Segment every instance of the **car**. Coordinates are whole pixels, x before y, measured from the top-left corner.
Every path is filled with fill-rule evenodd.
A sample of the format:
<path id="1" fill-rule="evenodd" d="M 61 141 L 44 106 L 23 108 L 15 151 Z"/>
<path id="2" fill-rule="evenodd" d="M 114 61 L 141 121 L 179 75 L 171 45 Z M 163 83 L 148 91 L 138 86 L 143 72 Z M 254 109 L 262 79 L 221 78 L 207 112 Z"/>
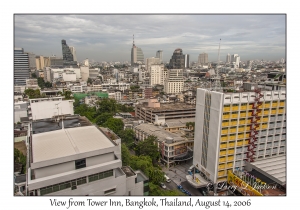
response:
<path id="1" fill-rule="evenodd" d="M 169 182 L 167 183 L 171 182 L 171 180 L 167 175 L 164 175 L 164 176 L 166 180 L 166 182 Z"/>
<path id="2" fill-rule="evenodd" d="M 166 189 L 166 185 L 164 183 L 160 183 L 160 186 L 164 189 Z"/>

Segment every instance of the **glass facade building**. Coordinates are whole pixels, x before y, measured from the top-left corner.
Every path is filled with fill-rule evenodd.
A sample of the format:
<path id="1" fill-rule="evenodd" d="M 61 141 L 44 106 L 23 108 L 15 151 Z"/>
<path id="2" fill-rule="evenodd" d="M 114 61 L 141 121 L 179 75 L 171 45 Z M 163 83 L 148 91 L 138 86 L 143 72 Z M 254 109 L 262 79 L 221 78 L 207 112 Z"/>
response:
<path id="1" fill-rule="evenodd" d="M 185 56 L 182 52 L 182 49 L 178 48 L 176 48 L 170 60 L 169 67 L 169 69 L 184 69 L 185 67 Z"/>
<path id="2" fill-rule="evenodd" d="M 75 65 L 77 66 L 77 62 L 73 60 L 75 59 L 74 58 L 69 46 L 67 45 L 66 40 L 62 40 L 61 42 L 62 46 L 62 51 L 64 63 L 64 65 L 72 66 Z"/>
<path id="3" fill-rule="evenodd" d="M 14 51 L 14 85 L 26 85 L 26 79 L 28 79 L 30 78 L 29 59 L 28 53 L 24 53 L 24 49 L 22 48 L 15 48 Z"/>

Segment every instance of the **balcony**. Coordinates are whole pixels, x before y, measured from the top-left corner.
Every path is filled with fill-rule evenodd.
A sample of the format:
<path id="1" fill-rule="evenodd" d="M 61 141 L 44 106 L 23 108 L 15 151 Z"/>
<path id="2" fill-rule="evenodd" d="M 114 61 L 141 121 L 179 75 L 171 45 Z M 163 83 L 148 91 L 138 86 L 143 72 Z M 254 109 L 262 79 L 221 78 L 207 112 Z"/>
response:
<path id="1" fill-rule="evenodd" d="M 230 133 L 236 133 L 237 129 L 238 128 L 231 128 L 230 131 Z"/>
<path id="2" fill-rule="evenodd" d="M 237 144 L 237 146 L 242 146 L 243 145 L 243 141 L 238 141 Z"/>
<path id="3" fill-rule="evenodd" d="M 234 156 L 228 156 L 227 159 L 227 161 L 233 161 L 234 160 Z"/>
<path id="4" fill-rule="evenodd" d="M 225 156 L 226 155 L 226 151 L 221 151 L 220 154 L 220 156 Z"/>
<path id="5" fill-rule="evenodd" d="M 277 113 L 277 110 L 271 110 L 271 114 L 274 115 Z"/>
<path id="6" fill-rule="evenodd" d="M 245 113 L 240 113 L 240 117 L 246 117 L 248 115 Z"/>
<path id="7" fill-rule="evenodd" d="M 228 134 L 228 129 L 224 130 L 223 131 L 222 129 L 221 134 Z"/>
<path id="8" fill-rule="evenodd" d="M 219 165 L 218 169 L 220 170 L 221 169 L 225 169 L 225 164 L 220 164 L 222 165 Z"/>
<path id="9" fill-rule="evenodd" d="M 221 136 L 221 142 L 224 142 L 228 140 L 228 137 L 227 136 L 223 136 L 222 138 Z"/>
<path id="10" fill-rule="evenodd" d="M 280 102 L 279 105 L 280 107 L 284 107 L 285 106 L 285 102 Z"/>
<path id="11" fill-rule="evenodd" d="M 223 112 L 229 112 L 230 111 L 230 107 L 224 107 L 223 110 Z"/>
<path id="12" fill-rule="evenodd" d="M 238 114 L 231 114 L 231 118 L 238 118 Z"/>
<path id="13" fill-rule="evenodd" d="M 246 110 L 247 109 L 247 105 L 243 105 L 245 106 L 241 106 L 240 110 Z"/>
<path id="14" fill-rule="evenodd" d="M 239 127 L 238 130 L 238 132 L 244 132 L 245 131 L 245 127 Z"/>
<path id="15" fill-rule="evenodd" d="M 239 139 L 243 139 L 245 136 L 243 132 L 242 134 L 238 134 L 237 138 Z"/>
<path id="16" fill-rule="evenodd" d="M 263 111 L 264 116 L 265 115 L 268 115 L 269 114 L 269 110 L 267 110 Z"/>
<path id="17" fill-rule="evenodd" d="M 230 126 L 234 126 L 237 125 L 237 121 L 232 121 L 231 123 L 230 121 Z"/>
<path id="18" fill-rule="evenodd" d="M 228 127 L 229 126 L 229 122 L 223 122 L 222 125 L 222 127 Z"/>
<path id="19" fill-rule="evenodd" d="M 234 150 L 232 149 L 230 150 L 228 150 L 228 154 L 234 154 Z"/>
<path id="20" fill-rule="evenodd" d="M 222 144 L 221 143 L 220 148 L 223 148 L 221 149 L 227 148 L 227 144 L 225 143 L 226 144 Z"/>
<path id="21" fill-rule="evenodd" d="M 218 172 L 218 176 L 220 177 L 225 175 L 225 171 L 220 171 L 222 172 Z"/>
<path id="22" fill-rule="evenodd" d="M 277 102 L 273 102 L 272 105 L 272 107 L 277 107 L 278 105 L 278 103 Z"/>
<path id="23" fill-rule="evenodd" d="M 229 140 L 235 140 L 236 139 L 236 135 L 233 135 L 229 137 Z"/>
<path id="24" fill-rule="evenodd" d="M 284 109 L 279 109 L 278 113 L 281 114 L 285 113 L 284 112 Z"/>
<path id="25" fill-rule="evenodd" d="M 230 143 L 229 142 L 228 147 L 235 147 L 235 143 Z"/>
<path id="26" fill-rule="evenodd" d="M 222 162 L 226 162 L 226 158 L 224 156 L 223 158 L 219 158 L 219 162 L 221 163 Z"/>
<path id="27" fill-rule="evenodd" d="M 230 117 L 230 115 L 228 114 L 224 115 L 223 114 L 223 119 L 229 119 Z"/>
<path id="28" fill-rule="evenodd" d="M 264 104 L 263 108 L 270 108 L 270 103 L 266 104 Z"/>
<path id="29" fill-rule="evenodd" d="M 230 168 L 233 167 L 233 163 L 231 162 L 232 163 L 227 163 L 226 168 Z"/>

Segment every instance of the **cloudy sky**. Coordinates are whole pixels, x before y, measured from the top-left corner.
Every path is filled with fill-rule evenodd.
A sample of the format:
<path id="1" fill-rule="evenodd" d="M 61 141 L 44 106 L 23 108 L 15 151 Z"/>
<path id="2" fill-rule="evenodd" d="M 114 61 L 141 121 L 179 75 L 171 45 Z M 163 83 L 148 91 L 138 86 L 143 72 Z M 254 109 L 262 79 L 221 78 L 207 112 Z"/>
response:
<path id="1" fill-rule="evenodd" d="M 34 53 L 37 55 L 49 56 L 53 54 L 62 57 L 61 39 L 65 39 L 68 45 L 75 47 L 78 60 L 81 61 L 87 58 L 97 61 L 130 61 L 130 56 L 132 44 L 132 35 L 135 34 L 135 44 L 143 50 L 145 58 L 155 56 L 157 50 L 163 50 L 163 61 L 169 61 L 175 48 L 182 48 L 184 54 L 190 54 L 190 61 L 196 61 L 200 53 L 204 52 L 208 53 L 209 61 L 217 61 L 219 40 L 221 38 L 221 46 L 220 59 L 224 61 L 227 54 L 239 54 L 242 61 L 253 59 L 278 60 L 285 58 L 286 34 L 286 15 L 14 15 L 15 40 L 15 47 L 22 47 L 25 51 Z"/>

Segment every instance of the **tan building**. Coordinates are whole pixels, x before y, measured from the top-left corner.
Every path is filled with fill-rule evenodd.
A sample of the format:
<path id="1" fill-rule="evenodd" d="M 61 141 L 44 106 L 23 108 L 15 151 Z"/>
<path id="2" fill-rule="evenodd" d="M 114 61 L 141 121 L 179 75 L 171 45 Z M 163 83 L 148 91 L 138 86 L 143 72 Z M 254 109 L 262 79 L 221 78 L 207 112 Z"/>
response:
<path id="1" fill-rule="evenodd" d="M 174 94 L 181 93 L 183 90 L 184 83 L 183 78 L 183 70 L 181 69 L 171 69 L 167 72 L 167 76 L 165 80 L 164 91 L 165 93 L 170 94 Z"/>

